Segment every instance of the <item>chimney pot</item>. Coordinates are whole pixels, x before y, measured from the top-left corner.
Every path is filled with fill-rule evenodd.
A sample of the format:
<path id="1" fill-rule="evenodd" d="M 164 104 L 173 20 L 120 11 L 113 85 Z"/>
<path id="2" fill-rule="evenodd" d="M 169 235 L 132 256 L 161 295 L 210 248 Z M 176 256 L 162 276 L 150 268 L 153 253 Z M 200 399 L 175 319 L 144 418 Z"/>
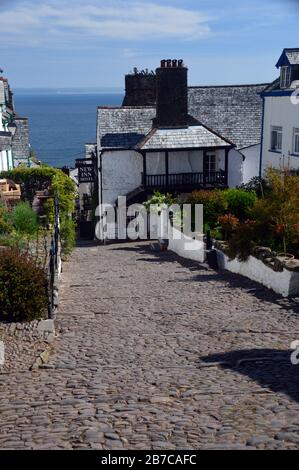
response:
<path id="1" fill-rule="evenodd" d="M 170 68 L 172 63 L 172 61 L 173 60 L 169 59 L 167 61 L 167 67 Z"/>
<path id="2" fill-rule="evenodd" d="M 179 62 L 175 59 L 173 60 L 172 61 L 172 67 L 175 68 L 177 67 L 178 63 Z"/>
<path id="3" fill-rule="evenodd" d="M 165 68 L 166 61 L 165 60 L 161 60 L 161 68 Z"/>

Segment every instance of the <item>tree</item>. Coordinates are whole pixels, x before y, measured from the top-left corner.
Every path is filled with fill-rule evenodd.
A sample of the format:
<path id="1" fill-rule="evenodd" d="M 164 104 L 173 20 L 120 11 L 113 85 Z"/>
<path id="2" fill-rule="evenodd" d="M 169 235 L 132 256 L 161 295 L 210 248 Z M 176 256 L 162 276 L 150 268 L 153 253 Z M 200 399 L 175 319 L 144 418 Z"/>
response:
<path id="1" fill-rule="evenodd" d="M 267 173 L 267 178 L 269 182 L 271 190 L 264 199 L 259 200 L 255 205 L 253 212 L 256 219 L 260 226 L 268 226 L 268 232 L 271 231 L 273 236 L 279 239 L 285 253 L 287 252 L 289 245 L 293 243 L 294 237 L 297 236 L 299 220 L 299 176 L 293 175 L 287 169 L 279 170 L 269 169 Z"/>

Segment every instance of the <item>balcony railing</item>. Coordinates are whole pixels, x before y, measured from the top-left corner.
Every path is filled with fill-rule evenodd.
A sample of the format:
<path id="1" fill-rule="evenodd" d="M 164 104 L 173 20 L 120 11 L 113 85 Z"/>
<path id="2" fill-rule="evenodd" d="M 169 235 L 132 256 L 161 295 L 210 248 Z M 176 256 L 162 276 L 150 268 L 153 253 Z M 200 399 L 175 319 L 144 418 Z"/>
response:
<path id="1" fill-rule="evenodd" d="M 147 188 L 155 189 L 162 188 L 175 188 L 192 187 L 197 188 L 208 186 L 227 186 L 227 174 L 223 171 L 216 171 L 214 172 L 208 172 L 186 173 L 172 174 L 146 175 L 144 185 Z"/>

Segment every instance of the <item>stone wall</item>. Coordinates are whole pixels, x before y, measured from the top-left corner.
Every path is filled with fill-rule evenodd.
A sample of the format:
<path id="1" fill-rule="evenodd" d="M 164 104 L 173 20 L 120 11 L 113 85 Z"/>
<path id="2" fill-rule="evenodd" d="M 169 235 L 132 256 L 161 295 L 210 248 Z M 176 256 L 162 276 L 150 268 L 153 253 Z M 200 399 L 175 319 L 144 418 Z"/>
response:
<path id="1" fill-rule="evenodd" d="M 15 118 L 14 121 L 16 125 L 16 131 L 12 141 L 12 149 L 15 162 L 19 159 L 23 160 L 24 159 L 28 159 L 30 156 L 29 132 L 28 120 L 27 118 Z"/>
<path id="2" fill-rule="evenodd" d="M 44 340 L 48 342 L 52 342 L 54 338 L 55 330 L 54 324 L 54 320 L 50 319 L 45 320 L 36 320 L 29 322 L 19 323 L 1 324 L 0 331 L 6 330 L 17 338 L 22 339 L 26 338 L 34 340 L 39 339 Z"/>
<path id="3" fill-rule="evenodd" d="M 6 151 L 11 149 L 11 143 L 12 137 L 10 132 L 4 131 L 0 131 L 0 152 L 2 151 Z"/>
<path id="4" fill-rule="evenodd" d="M 23 323 L 0 323 L 0 340 L 4 346 L 4 363 L 0 367 L 0 374 L 7 373 L 14 371 L 25 371 L 39 366 L 47 362 L 48 356 L 55 338 L 55 331 L 54 320 L 35 320 L 35 321 Z"/>

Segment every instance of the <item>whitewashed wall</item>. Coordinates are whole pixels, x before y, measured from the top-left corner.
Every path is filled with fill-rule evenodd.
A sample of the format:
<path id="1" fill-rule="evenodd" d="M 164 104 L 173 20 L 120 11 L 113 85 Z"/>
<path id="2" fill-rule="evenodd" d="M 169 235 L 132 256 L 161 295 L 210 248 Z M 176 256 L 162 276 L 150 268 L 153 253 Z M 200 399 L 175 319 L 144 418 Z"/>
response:
<path id="1" fill-rule="evenodd" d="M 11 149 L 7 150 L 4 150 L 0 151 L 0 171 L 6 171 L 13 168 L 13 161 Z M 2 107 L 0 104 L 0 131 L 4 131 L 7 130 L 3 125 L 2 117 L 3 113 Z"/>
<path id="2" fill-rule="evenodd" d="M 298 169 L 299 167 L 299 157 L 295 156 L 289 156 L 289 153 L 292 153 L 293 141 L 293 128 L 299 128 L 299 104 L 296 105 L 291 102 L 290 96 L 281 96 L 277 97 L 265 97 L 264 121 L 263 140 L 262 163 L 262 171 L 264 172 L 267 167 L 272 166 L 278 168 L 282 165 L 286 165 L 290 164 L 290 167 Z M 282 149 L 282 153 L 277 153 L 269 151 L 271 144 L 271 126 L 279 126 L 283 127 Z"/>
<path id="3" fill-rule="evenodd" d="M 0 131 L 3 131 L 4 129 L 2 118 L 3 114 L 3 112 L 1 104 L 0 105 Z"/>
<path id="4" fill-rule="evenodd" d="M 243 156 L 240 152 L 235 149 L 231 149 L 229 153 L 228 158 L 228 186 L 231 188 L 235 187 L 243 183 Z"/>
<path id="5" fill-rule="evenodd" d="M 12 150 L 8 150 L 8 167 L 9 169 L 13 169 L 13 159 Z"/>
<path id="6" fill-rule="evenodd" d="M 103 202 L 114 205 L 118 197 L 126 195 L 131 191 L 141 185 L 141 174 L 143 170 L 143 160 L 141 155 L 134 151 L 108 151 L 103 153 L 102 158 L 102 185 Z"/>
<path id="7" fill-rule="evenodd" d="M 5 149 L 4 151 L 0 151 L 0 171 L 7 171 L 8 169 L 8 159 L 7 152 Z"/>
<path id="8" fill-rule="evenodd" d="M 118 196 L 123 196 L 140 186 L 142 182 L 141 175 L 143 171 L 143 160 L 141 155 L 134 151 L 125 150 L 127 151 L 105 151 L 102 156 L 102 188 L 103 202 L 114 205 Z M 173 174 L 178 173 L 203 172 L 203 151 L 169 152 L 169 173 Z M 231 188 L 241 184 L 242 180 L 242 172 L 243 156 L 237 151 L 233 149 L 229 153 L 228 183 Z M 165 174 L 165 167 L 164 152 L 155 152 L 151 153 L 147 153 L 147 174 Z M 217 170 L 225 170 L 225 149 L 216 150 L 217 164 Z M 101 188 L 100 189 L 99 201 L 101 196 Z"/>
<path id="9" fill-rule="evenodd" d="M 175 229 L 171 227 L 169 234 L 169 243 L 168 250 L 172 251 L 184 258 L 189 259 L 195 261 L 201 262 L 201 263 L 205 261 L 205 245 L 203 241 L 198 239 L 193 239 L 187 236 Z"/>
<path id="10" fill-rule="evenodd" d="M 260 148 L 261 148 L 260 144 L 252 146 L 251 146 L 241 150 L 241 152 L 244 156 L 245 158 L 243 162 L 243 183 L 247 183 L 249 181 L 254 177 L 260 176 L 259 175 L 260 153 Z"/>
<path id="11" fill-rule="evenodd" d="M 237 259 L 231 260 L 221 250 L 217 250 L 217 255 L 218 265 L 220 269 L 224 269 L 234 273 L 242 275 L 265 286 L 266 287 L 285 297 L 291 295 L 299 295 L 299 274 L 293 271 L 289 271 L 284 268 L 282 272 L 276 272 L 266 265 L 260 260 L 250 255 L 246 262 L 237 261 Z"/>

